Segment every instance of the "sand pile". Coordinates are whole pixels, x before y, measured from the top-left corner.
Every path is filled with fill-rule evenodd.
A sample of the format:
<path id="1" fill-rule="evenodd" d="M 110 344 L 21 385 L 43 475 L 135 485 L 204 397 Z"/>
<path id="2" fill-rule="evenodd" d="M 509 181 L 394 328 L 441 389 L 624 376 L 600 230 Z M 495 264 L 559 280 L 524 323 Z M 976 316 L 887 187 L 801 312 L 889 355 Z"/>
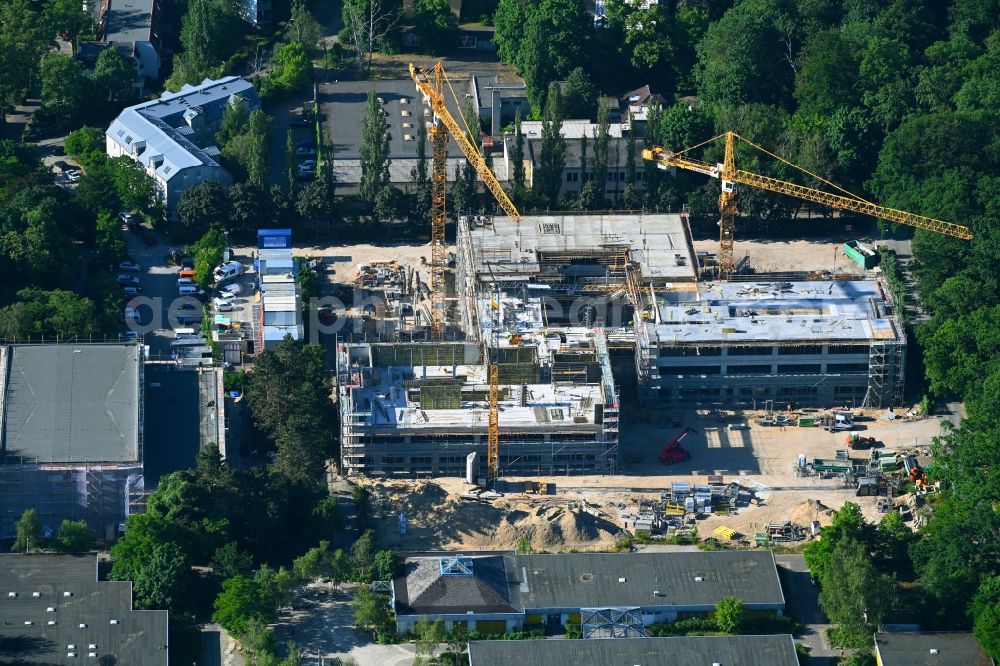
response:
<path id="1" fill-rule="evenodd" d="M 814 521 L 818 521 L 822 527 L 831 524 L 834 512 L 820 501 L 811 499 L 803 502 L 791 510 L 789 517 L 790 520 L 799 525 L 809 526 Z"/>

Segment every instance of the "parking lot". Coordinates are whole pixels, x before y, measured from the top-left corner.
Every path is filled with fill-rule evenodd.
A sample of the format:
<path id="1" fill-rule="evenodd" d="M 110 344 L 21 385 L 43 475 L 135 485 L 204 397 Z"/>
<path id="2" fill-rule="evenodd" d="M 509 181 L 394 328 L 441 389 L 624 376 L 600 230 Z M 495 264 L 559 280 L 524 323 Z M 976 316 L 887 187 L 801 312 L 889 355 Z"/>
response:
<path id="1" fill-rule="evenodd" d="M 181 327 L 200 328 L 200 322 L 185 322 L 178 317 L 200 315 L 201 303 L 208 302 L 217 292 L 209 293 L 198 299 L 189 296 L 181 298 L 178 293 L 177 277 L 179 266 L 172 261 L 172 253 L 179 248 L 160 242 L 161 237 L 148 229 L 144 232 L 156 239 L 156 244 L 149 245 L 134 233 L 126 234 L 130 258 L 141 265 L 141 271 L 135 274 L 141 279 L 142 296 L 134 301 L 138 304 L 140 318 L 137 329 L 144 334 L 144 343 L 149 346 L 151 358 L 167 360 L 172 357 L 171 342 L 175 339 L 174 328 Z M 234 301 L 235 310 L 222 313 L 233 323 L 249 328 L 252 320 L 252 311 L 255 300 L 255 276 L 252 270 L 252 259 L 247 255 L 238 258 L 249 271 L 237 279 L 229 281 L 239 283 L 241 291 Z M 210 316 L 217 314 L 210 307 Z"/>

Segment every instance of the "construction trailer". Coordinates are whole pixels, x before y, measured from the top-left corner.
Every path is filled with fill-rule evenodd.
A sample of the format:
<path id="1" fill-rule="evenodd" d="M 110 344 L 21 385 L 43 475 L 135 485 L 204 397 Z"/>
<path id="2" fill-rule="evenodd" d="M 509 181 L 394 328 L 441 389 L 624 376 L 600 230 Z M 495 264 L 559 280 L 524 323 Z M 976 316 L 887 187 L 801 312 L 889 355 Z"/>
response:
<path id="1" fill-rule="evenodd" d="M 465 477 L 468 454 L 475 453 L 478 461 L 486 461 L 489 386 L 482 346 L 472 343 L 424 343 L 400 344 L 339 344 L 337 351 L 338 396 L 341 414 L 341 466 L 344 474 L 404 478 L 438 476 Z M 504 346 L 498 350 L 500 426 L 499 475 L 537 475 L 615 473 L 618 468 L 618 401 L 603 339 L 581 330 L 552 345 Z"/>

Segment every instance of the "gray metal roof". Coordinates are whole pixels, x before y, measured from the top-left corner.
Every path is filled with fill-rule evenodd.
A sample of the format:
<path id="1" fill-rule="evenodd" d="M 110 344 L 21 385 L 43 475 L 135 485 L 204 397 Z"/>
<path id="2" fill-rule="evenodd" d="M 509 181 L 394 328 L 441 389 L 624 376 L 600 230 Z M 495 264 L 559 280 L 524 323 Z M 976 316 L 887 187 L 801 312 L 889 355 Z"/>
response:
<path id="1" fill-rule="evenodd" d="M 1 554 L 0 559 L 0 643 L 3 647 L 0 662 L 18 664 L 64 664 L 83 663 L 155 666 L 168 664 L 168 612 L 158 610 L 132 610 L 131 582 L 97 581 L 96 556 Z M 96 658 L 88 658 L 91 652 L 96 653 Z M 77 656 L 67 657 L 72 651 Z"/>
<path id="2" fill-rule="evenodd" d="M 731 666 L 797 666 L 798 662 L 792 637 L 788 635 L 754 636 L 685 637 L 571 640 L 474 641 L 469 643 L 470 666 L 509 666 L 513 664 L 599 664 L 603 666 L 710 666 L 715 663 Z"/>
<path id="3" fill-rule="evenodd" d="M 443 573 L 442 559 L 453 563 L 455 556 L 447 553 L 440 556 L 409 558 L 405 561 L 403 574 L 393 581 L 396 604 L 395 612 L 400 615 L 487 613 L 519 613 L 524 611 L 519 600 L 518 585 L 511 555 L 459 556 L 462 563 L 467 563 L 466 573 L 457 574 Z"/>
<path id="4" fill-rule="evenodd" d="M 987 656 L 971 633 L 955 632 L 901 632 L 899 633 L 880 633 L 875 635 L 876 651 L 880 657 L 882 666 L 993 666 L 994 662 Z"/>
<path id="5" fill-rule="evenodd" d="M 518 576 L 528 576 L 521 588 L 521 599 L 526 609 L 603 607 L 713 606 L 726 596 L 738 597 L 748 605 L 784 606 L 784 599 L 772 553 L 768 551 L 720 551 L 716 552 L 642 553 L 615 554 L 588 553 L 517 555 Z"/>
<path id="6" fill-rule="evenodd" d="M 16 345 L 8 347 L 4 353 L 6 368 L 3 396 L 4 427 L 3 446 L 5 461 L 9 463 L 25 458 L 38 463 L 132 462 L 138 461 L 140 347 L 133 344 L 62 344 Z"/>
<path id="7" fill-rule="evenodd" d="M 251 83 L 239 77 L 231 76 L 216 80 L 206 79 L 197 86 L 186 85 L 176 93 L 166 92 L 158 99 L 145 102 L 124 109 L 106 131 L 106 136 L 116 143 L 144 167 L 156 164 L 155 173 L 165 181 L 175 177 L 185 168 L 202 166 L 217 167 L 219 163 L 210 152 L 196 145 L 188 136 L 191 132 L 185 117 L 202 116 L 206 125 L 211 126 L 218 124 L 226 107 L 234 96 L 242 98 L 250 109 L 259 108 L 259 99 Z M 145 144 L 139 149 L 134 148 L 141 143 Z"/>

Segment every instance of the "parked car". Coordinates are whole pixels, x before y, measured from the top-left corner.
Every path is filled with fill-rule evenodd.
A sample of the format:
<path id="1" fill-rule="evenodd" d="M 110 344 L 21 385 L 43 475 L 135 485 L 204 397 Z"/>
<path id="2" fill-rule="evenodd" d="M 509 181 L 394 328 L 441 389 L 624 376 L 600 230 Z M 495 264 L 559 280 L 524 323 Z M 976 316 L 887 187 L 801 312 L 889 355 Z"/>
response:
<path id="1" fill-rule="evenodd" d="M 128 226 L 135 222 L 134 216 L 130 213 L 126 211 L 119 212 L 119 219 Z"/>
<path id="2" fill-rule="evenodd" d="M 78 170 L 71 170 L 66 172 L 66 177 L 69 182 L 74 183 L 78 182 L 80 180 L 81 174 Z"/>
<path id="3" fill-rule="evenodd" d="M 139 334 L 135 331 L 128 330 L 121 333 L 119 337 L 124 340 L 131 341 L 138 340 Z"/>
<path id="4" fill-rule="evenodd" d="M 181 269 L 178 274 L 178 278 L 182 278 L 195 279 L 195 273 L 193 270 Z"/>
<path id="5" fill-rule="evenodd" d="M 181 270 L 194 270 L 195 263 L 193 258 L 182 258 L 180 261 L 180 266 Z"/>
<path id="6" fill-rule="evenodd" d="M 131 296 L 136 296 L 142 293 L 142 288 L 139 286 L 123 286 L 123 292 L 126 297 Z"/>
<path id="7" fill-rule="evenodd" d="M 234 303 L 226 301 L 218 301 L 214 302 L 216 312 L 229 312 L 233 311 L 237 308 Z"/>
<path id="8" fill-rule="evenodd" d="M 194 285 L 195 283 L 192 277 L 179 277 L 177 280 L 178 287 L 188 285 Z"/>
<path id="9" fill-rule="evenodd" d="M 178 294 L 182 296 L 194 296 L 198 297 L 202 296 L 206 293 L 195 285 L 191 284 L 178 285 Z"/>
<path id="10" fill-rule="evenodd" d="M 222 302 L 234 303 L 236 299 L 236 295 L 231 293 L 221 292 L 213 299 L 213 302 L 217 301 Z"/>
<path id="11" fill-rule="evenodd" d="M 126 260 L 121 262 L 118 267 L 120 271 L 133 272 L 140 272 L 141 268 L 139 264 L 135 262 L 130 260 Z"/>
<path id="12" fill-rule="evenodd" d="M 315 148 L 312 146 L 304 146 L 296 148 L 296 155 L 302 156 L 315 154 Z"/>
<path id="13" fill-rule="evenodd" d="M 117 277 L 117 281 L 120 285 L 127 286 L 137 286 L 141 283 L 137 276 L 126 274 L 119 274 Z"/>
<path id="14" fill-rule="evenodd" d="M 241 293 L 242 289 L 240 285 L 236 283 L 232 283 L 224 286 L 220 288 L 220 293 L 236 295 Z"/>

